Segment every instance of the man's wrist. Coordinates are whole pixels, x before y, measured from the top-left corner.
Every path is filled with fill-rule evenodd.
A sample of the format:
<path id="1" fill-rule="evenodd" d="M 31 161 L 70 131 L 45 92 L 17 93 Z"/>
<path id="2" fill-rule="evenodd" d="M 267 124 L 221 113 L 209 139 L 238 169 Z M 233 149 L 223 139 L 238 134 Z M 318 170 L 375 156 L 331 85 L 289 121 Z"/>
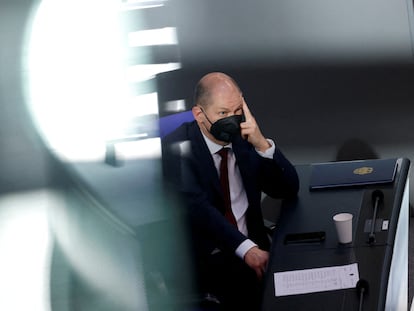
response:
<path id="1" fill-rule="evenodd" d="M 274 141 L 270 139 L 266 139 L 267 143 L 268 141 L 269 147 L 265 151 L 261 151 L 257 149 L 255 150 L 263 157 L 272 159 L 275 151 L 275 145 Z"/>
<path id="2" fill-rule="evenodd" d="M 253 247 L 257 247 L 257 244 L 256 244 L 252 241 L 250 239 L 246 239 L 238 246 L 235 252 L 238 257 L 242 259 L 244 259 L 245 254 Z"/>

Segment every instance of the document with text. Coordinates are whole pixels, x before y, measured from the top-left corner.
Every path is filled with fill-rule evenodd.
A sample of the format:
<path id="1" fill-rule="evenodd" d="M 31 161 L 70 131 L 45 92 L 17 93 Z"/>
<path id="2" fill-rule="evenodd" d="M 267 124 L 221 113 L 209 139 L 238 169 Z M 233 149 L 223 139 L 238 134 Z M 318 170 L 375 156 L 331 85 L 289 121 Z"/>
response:
<path id="1" fill-rule="evenodd" d="M 317 292 L 327 291 L 351 288 L 355 288 L 359 278 L 359 272 L 357 263 L 347 265 L 299 270 L 280 272 L 274 273 L 275 296 L 282 296 L 302 294 Z"/>

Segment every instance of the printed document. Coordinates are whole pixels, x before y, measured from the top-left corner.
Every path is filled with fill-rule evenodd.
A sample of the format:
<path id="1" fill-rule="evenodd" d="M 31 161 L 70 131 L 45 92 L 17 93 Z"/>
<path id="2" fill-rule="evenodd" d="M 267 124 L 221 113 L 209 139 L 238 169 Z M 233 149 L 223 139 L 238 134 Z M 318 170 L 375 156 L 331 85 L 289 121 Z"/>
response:
<path id="1" fill-rule="evenodd" d="M 302 294 L 343 289 L 351 288 L 355 288 L 359 278 L 359 273 L 357 263 L 353 263 L 353 264 L 320 268 L 280 272 L 274 273 L 275 296 L 282 296 Z"/>

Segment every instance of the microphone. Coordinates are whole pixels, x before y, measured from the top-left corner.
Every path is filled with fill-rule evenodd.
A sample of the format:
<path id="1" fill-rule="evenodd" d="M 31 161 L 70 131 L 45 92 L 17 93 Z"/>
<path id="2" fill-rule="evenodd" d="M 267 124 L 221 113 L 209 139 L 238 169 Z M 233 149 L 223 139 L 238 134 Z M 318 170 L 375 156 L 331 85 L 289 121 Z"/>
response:
<path id="1" fill-rule="evenodd" d="M 378 207 L 381 202 L 383 201 L 384 195 L 382 191 L 380 190 L 374 190 L 372 194 L 372 201 L 374 205 L 374 209 L 373 218 L 371 224 L 371 228 L 369 236 L 369 241 L 368 239 L 369 244 L 373 244 L 375 241 L 375 235 L 374 233 L 376 220 Z"/>
<path id="2" fill-rule="evenodd" d="M 365 279 L 360 279 L 357 283 L 356 285 L 357 293 L 359 297 L 359 311 L 362 311 L 363 309 L 363 304 L 364 294 L 365 296 L 368 292 L 369 286 L 368 281 L 364 280 Z"/>

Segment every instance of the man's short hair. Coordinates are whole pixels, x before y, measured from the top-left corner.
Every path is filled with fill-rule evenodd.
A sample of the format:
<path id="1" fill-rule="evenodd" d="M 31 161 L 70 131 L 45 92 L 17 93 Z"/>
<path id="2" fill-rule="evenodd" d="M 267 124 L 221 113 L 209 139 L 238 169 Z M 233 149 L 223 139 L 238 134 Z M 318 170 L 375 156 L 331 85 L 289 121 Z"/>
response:
<path id="1" fill-rule="evenodd" d="M 194 92 L 194 94 L 193 101 L 194 105 L 199 105 L 203 107 L 205 107 L 207 103 L 207 98 L 209 97 L 209 93 L 210 93 L 208 89 L 200 80 L 196 85 Z"/>

